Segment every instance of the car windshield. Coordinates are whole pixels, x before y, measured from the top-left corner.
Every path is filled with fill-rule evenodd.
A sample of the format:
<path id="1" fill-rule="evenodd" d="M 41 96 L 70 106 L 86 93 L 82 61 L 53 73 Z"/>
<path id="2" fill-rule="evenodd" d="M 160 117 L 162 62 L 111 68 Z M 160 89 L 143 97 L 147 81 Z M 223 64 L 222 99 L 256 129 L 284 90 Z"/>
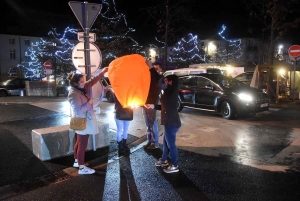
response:
<path id="1" fill-rule="evenodd" d="M 13 80 L 7 80 L 3 82 L 2 81 L 2 85 L 7 85 Z"/>
<path id="2" fill-rule="evenodd" d="M 237 79 L 225 76 L 214 76 L 210 78 L 210 79 L 221 86 L 228 88 L 233 87 L 240 86 L 244 86 L 245 84 L 237 80 Z"/>

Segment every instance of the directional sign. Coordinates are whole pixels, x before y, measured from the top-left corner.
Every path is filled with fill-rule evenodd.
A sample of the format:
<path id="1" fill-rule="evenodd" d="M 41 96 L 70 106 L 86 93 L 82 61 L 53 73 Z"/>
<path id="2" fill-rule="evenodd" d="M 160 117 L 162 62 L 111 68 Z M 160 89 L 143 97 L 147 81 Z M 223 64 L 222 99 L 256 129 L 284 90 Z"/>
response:
<path id="1" fill-rule="evenodd" d="M 299 57 L 300 55 L 300 46 L 298 45 L 294 45 L 290 47 L 288 51 L 289 55 L 292 57 Z"/>
<path id="2" fill-rule="evenodd" d="M 50 69 L 45 69 L 44 72 L 45 75 L 49 75 L 52 74 L 52 70 Z"/>
<path id="3" fill-rule="evenodd" d="M 46 61 L 43 65 L 45 69 L 51 69 L 52 67 L 52 63 L 48 61 Z"/>
<path id="4" fill-rule="evenodd" d="M 84 44 L 83 42 L 79 42 L 74 48 L 72 52 L 72 60 L 75 67 L 75 68 L 83 74 L 86 74 L 85 67 L 85 55 Z M 92 43 L 90 43 L 90 49 L 86 51 L 90 51 L 90 66 L 87 66 L 91 68 L 91 73 L 93 73 L 98 69 L 101 64 L 102 58 L 101 53 L 98 47 Z"/>
<path id="5" fill-rule="evenodd" d="M 89 42 L 95 42 L 96 40 L 96 34 L 94 33 L 89 33 Z M 79 41 L 84 42 L 84 32 L 78 32 L 77 35 Z"/>
<path id="6" fill-rule="evenodd" d="M 97 17 L 101 11 L 103 5 L 99 4 L 84 2 L 78 2 L 72 1 L 68 3 L 83 29 L 84 30 L 88 28 L 89 29 L 91 28 Z"/>

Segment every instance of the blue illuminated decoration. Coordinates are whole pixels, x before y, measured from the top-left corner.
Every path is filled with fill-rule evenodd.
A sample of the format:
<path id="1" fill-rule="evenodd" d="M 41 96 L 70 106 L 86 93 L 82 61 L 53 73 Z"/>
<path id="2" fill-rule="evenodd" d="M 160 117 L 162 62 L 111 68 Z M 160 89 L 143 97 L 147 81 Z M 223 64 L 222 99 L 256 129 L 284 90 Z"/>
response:
<path id="1" fill-rule="evenodd" d="M 239 60 L 240 58 L 243 54 L 241 47 L 241 43 L 242 43 L 241 39 L 232 40 L 228 39 L 223 35 L 226 29 L 226 26 L 224 25 L 222 25 L 222 29 L 218 34 L 222 39 L 228 42 L 228 48 L 226 48 L 222 50 L 218 50 L 217 53 L 219 57 L 221 60 L 222 61 L 229 59 L 232 59 Z M 233 51 L 229 53 L 229 49 Z"/>
<path id="2" fill-rule="evenodd" d="M 201 52 L 198 47 L 198 36 L 190 33 L 185 37 L 183 38 L 178 42 L 177 43 L 173 49 L 172 48 L 173 55 L 169 57 L 169 61 L 172 62 L 176 63 L 177 62 L 187 62 L 191 64 L 192 63 L 206 62 L 206 58 L 204 54 L 203 55 L 202 57 Z"/>

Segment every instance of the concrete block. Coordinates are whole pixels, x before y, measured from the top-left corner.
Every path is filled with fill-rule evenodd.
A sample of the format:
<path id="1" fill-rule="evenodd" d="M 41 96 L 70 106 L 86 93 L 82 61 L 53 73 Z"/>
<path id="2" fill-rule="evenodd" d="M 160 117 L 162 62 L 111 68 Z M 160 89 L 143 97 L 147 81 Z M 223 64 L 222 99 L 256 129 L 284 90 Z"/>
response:
<path id="1" fill-rule="evenodd" d="M 50 160 L 56 158 L 73 154 L 73 148 L 76 141 L 75 132 L 69 128 L 69 125 L 65 125 L 63 126 L 59 126 L 32 130 L 32 147 L 34 155 L 38 157 L 42 161 Z M 110 145 L 109 136 L 109 124 L 98 122 L 99 134 L 95 135 L 96 144 L 96 148 L 101 148 Z M 87 150 L 92 150 L 92 136 L 90 136 L 89 139 Z"/>

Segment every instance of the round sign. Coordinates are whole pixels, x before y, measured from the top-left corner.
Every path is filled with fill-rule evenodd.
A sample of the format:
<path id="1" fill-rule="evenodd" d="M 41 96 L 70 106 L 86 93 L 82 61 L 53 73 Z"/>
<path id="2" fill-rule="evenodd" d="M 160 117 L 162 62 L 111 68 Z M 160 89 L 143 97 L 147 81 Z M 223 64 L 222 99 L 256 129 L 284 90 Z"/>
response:
<path id="1" fill-rule="evenodd" d="M 79 42 L 74 48 L 72 52 L 72 60 L 74 65 L 77 70 L 83 74 L 87 74 L 85 70 L 85 61 L 84 46 L 84 42 Z M 98 47 L 92 43 L 90 43 L 90 56 L 91 74 L 97 71 L 98 68 L 100 67 L 102 59 L 101 53 Z"/>
<path id="2" fill-rule="evenodd" d="M 290 47 L 288 51 L 289 55 L 292 57 L 299 57 L 300 55 L 300 46 L 298 45 L 294 45 Z"/>
<path id="3" fill-rule="evenodd" d="M 48 61 L 46 61 L 43 65 L 45 69 L 51 69 L 52 67 L 52 63 Z"/>

